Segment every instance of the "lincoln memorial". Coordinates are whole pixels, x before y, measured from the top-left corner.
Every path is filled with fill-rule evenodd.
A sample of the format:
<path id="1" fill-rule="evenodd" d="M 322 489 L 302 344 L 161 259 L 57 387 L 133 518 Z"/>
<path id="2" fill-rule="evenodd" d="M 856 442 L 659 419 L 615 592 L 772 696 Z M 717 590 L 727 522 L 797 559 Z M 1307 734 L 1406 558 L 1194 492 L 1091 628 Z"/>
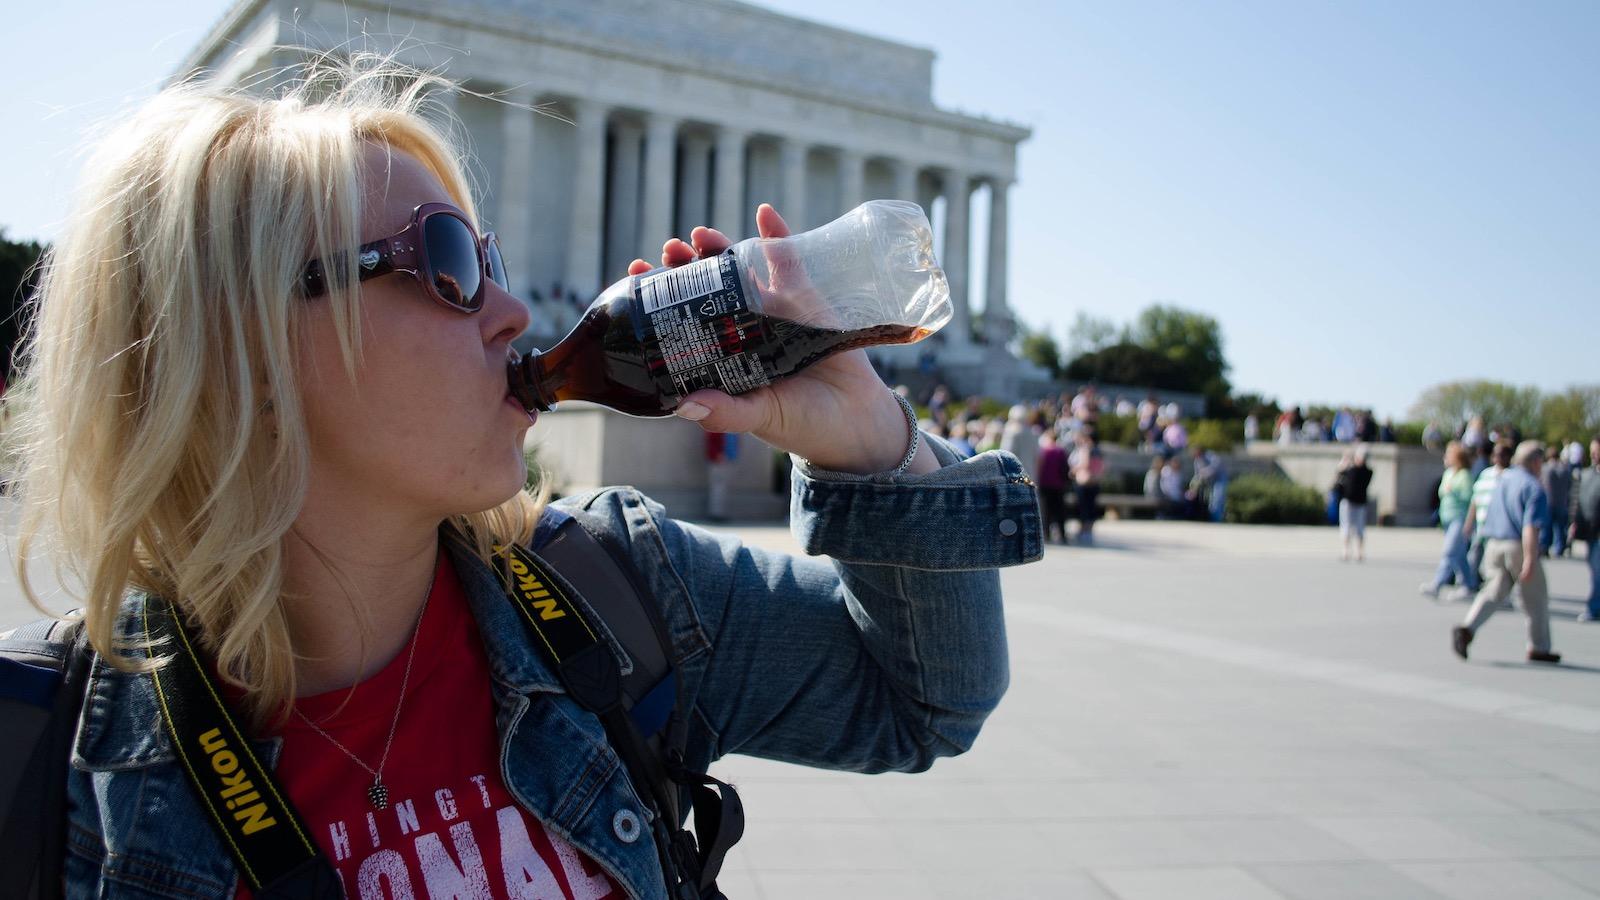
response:
<path id="1" fill-rule="evenodd" d="M 462 83 L 466 91 L 442 99 L 467 134 L 487 227 L 499 233 L 517 294 L 532 305 L 535 323 L 522 343 L 545 347 L 561 336 L 600 288 L 621 276 L 635 256 L 658 262 L 663 240 L 709 223 L 736 239 L 754 234 L 754 205 L 771 201 L 797 231 L 823 224 L 870 197 L 919 201 L 936 227 L 936 251 L 950 282 L 956 314 L 944 331 L 919 345 L 873 350 L 874 360 L 892 376 L 948 379 L 957 389 L 1010 397 L 1027 369 L 1004 349 L 1015 328 L 1007 302 L 1008 212 L 1018 144 L 1031 134 L 1025 127 L 940 109 L 932 101 L 933 52 L 724 0 L 396 0 L 380 4 L 346 0 L 239 0 L 192 51 L 179 74 L 195 70 L 228 82 L 258 81 L 295 61 L 284 46 L 402 50 L 402 59 Z M 987 193 L 986 241 L 975 248 L 972 197 Z M 985 254 L 984 283 L 974 284 L 972 261 Z M 982 308 L 982 334 L 974 327 L 973 309 Z"/>

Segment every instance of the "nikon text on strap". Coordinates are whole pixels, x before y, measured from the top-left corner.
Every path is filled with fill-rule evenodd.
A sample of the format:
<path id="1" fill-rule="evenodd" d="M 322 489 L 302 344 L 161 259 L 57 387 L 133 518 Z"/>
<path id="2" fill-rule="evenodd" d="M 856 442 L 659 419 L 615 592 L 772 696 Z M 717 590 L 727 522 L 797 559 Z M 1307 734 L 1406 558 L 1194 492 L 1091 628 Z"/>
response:
<path id="1" fill-rule="evenodd" d="M 204 669 L 185 626 L 169 601 L 151 598 L 144 605 L 144 631 L 151 656 L 161 647 L 173 651 L 168 664 L 152 672 L 162 717 L 188 781 L 240 869 L 240 873 L 256 898 L 340 898 L 342 885 L 271 772 L 260 760 Z"/>
<path id="2" fill-rule="evenodd" d="M 641 726 L 640 703 L 623 690 L 620 664 L 608 644 L 588 621 L 572 585 L 534 554 L 514 545 L 506 551 L 513 596 L 538 645 L 547 652 L 572 698 L 599 718 L 633 782 L 656 812 L 653 826 L 670 895 L 677 900 L 712 900 L 723 896 L 714 883 L 725 855 L 743 833 L 743 810 L 734 788 L 707 775 L 684 769 L 681 748 L 681 723 L 676 716 L 668 726 L 667 749 L 662 753 L 660 736 Z M 679 805 L 672 782 L 689 787 L 702 848 L 679 822 Z M 606 553 L 597 538 L 575 522 L 563 527 L 557 538 L 587 543 Z M 652 618 L 659 615 L 645 603 L 639 604 Z M 650 693 L 658 693 L 669 686 L 665 680 Z M 670 688 L 676 690 L 676 676 L 670 676 Z M 658 620 L 651 625 L 664 632 Z"/>

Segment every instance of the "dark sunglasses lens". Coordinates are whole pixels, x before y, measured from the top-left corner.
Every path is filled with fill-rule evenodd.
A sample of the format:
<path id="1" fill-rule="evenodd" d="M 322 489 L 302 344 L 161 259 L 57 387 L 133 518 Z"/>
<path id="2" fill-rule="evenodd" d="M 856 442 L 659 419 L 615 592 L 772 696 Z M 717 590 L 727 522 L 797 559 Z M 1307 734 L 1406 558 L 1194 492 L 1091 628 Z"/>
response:
<path id="1" fill-rule="evenodd" d="M 474 234 L 464 221 L 452 215 L 429 216 L 425 222 L 424 233 L 428 262 L 426 275 L 441 298 L 451 305 L 470 310 L 476 310 L 482 301 L 480 289 L 482 277 L 478 245 Z"/>
<path id="2" fill-rule="evenodd" d="M 501 289 L 510 291 L 509 280 L 497 240 L 489 240 L 487 248 L 487 256 L 489 264 L 489 276 Z"/>

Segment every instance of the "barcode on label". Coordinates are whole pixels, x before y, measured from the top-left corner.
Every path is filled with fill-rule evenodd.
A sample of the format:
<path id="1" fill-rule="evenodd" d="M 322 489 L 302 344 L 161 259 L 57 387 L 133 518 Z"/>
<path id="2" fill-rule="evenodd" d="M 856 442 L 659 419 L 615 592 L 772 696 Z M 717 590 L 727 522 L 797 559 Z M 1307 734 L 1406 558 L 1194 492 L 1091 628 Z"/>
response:
<path id="1" fill-rule="evenodd" d="M 639 290 L 645 313 L 652 314 L 661 309 L 711 294 L 723 289 L 719 258 L 712 257 L 654 275 L 640 283 Z"/>

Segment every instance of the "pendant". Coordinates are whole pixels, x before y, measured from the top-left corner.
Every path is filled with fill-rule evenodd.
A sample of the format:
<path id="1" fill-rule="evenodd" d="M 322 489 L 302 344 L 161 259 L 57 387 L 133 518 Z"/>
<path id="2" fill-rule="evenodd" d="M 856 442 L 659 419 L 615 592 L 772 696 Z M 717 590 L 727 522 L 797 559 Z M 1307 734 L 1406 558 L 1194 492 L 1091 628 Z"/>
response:
<path id="1" fill-rule="evenodd" d="M 367 794 L 375 810 L 381 811 L 386 809 L 388 805 L 388 793 L 387 789 L 381 782 L 375 781 L 372 786 L 368 789 Z"/>

